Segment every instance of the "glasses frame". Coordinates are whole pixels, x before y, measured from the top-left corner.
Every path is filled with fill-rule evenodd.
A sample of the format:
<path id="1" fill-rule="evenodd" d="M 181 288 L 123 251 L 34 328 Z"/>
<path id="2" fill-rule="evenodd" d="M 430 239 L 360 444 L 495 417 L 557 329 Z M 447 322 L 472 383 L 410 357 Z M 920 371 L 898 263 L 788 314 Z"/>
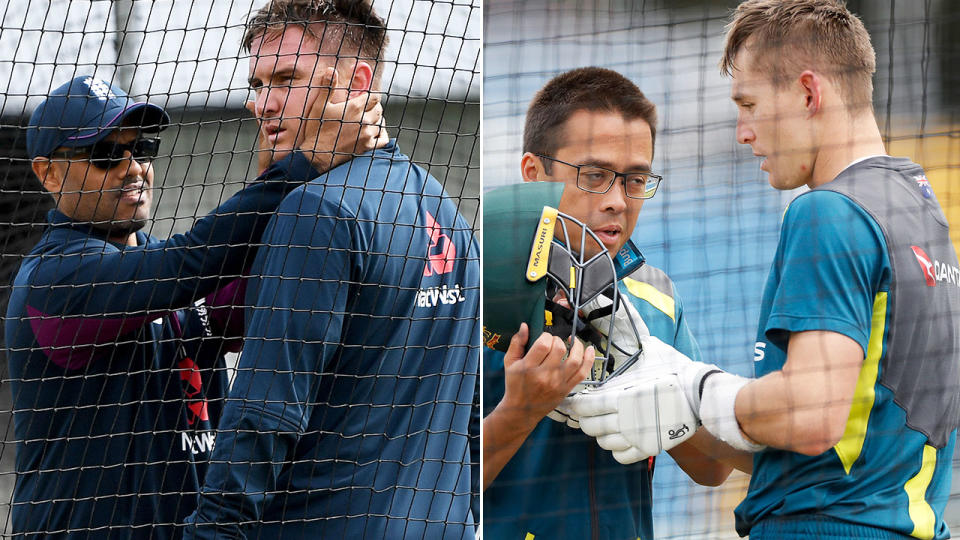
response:
<path id="1" fill-rule="evenodd" d="M 647 200 L 653 198 L 658 190 L 660 185 L 663 180 L 663 176 L 650 172 L 638 172 L 624 173 L 612 170 L 607 168 L 594 165 L 578 165 L 570 163 L 548 156 L 540 154 L 533 154 L 540 158 L 559 163 L 575 168 L 577 172 L 576 185 L 578 189 L 586 192 L 598 194 L 606 194 L 616 182 L 618 178 L 622 178 L 624 186 L 624 194 L 629 198 L 637 200 Z M 613 179 L 603 191 L 598 191 L 584 187 L 580 183 L 580 168 L 585 167 L 594 169 L 598 169 L 613 173 Z M 626 181 L 628 176 L 637 174 L 642 174 L 648 177 L 656 180 L 657 184 L 650 196 L 643 196 L 639 197 L 631 196 L 626 188 Z"/>
<path id="2" fill-rule="evenodd" d="M 70 159 L 74 159 L 81 156 L 93 166 L 103 170 L 109 170 L 130 159 L 143 163 L 150 163 L 158 157 L 161 138 L 137 138 L 132 143 L 120 144 L 113 141 L 101 141 L 93 145 L 64 150 L 52 153 L 50 157 L 56 157 Z M 125 155 L 130 151 L 130 156 Z"/>

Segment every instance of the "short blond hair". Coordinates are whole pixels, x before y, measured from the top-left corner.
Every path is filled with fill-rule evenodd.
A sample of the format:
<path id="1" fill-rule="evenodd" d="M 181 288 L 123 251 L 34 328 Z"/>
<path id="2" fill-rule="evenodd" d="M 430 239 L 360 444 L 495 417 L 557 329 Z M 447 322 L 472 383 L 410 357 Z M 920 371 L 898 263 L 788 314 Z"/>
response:
<path id="1" fill-rule="evenodd" d="M 847 9 L 843 0 L 746 0 L 735 9 L 727 28 L 725 49 L 720 65 L 721 72 L 728 76 L 737 68 L 733 62 L 749 41 L 756 65 L 752 67 L 772 76 L 775 86 L 781 87 L 805 69 L 814 69 L 839 84 L 842 97 L 848 108 L 872 107 L 873 82 L 872 77 L 876 69 L 875 53 L 869 36 L 861 20 Z"/>

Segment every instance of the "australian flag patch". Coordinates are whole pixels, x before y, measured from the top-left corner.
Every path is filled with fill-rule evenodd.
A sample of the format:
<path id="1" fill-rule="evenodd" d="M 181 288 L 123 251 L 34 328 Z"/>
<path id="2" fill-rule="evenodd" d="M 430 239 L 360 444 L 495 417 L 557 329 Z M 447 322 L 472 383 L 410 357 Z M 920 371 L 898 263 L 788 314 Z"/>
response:
<path id="1" fill-rule="evenodd" d="M 912 177 L 917 183 L 920 189 L 922 195 L 926 198 L 931 198 L 934 194 L 931 186 L 926 176 L 922 174 Z"/>

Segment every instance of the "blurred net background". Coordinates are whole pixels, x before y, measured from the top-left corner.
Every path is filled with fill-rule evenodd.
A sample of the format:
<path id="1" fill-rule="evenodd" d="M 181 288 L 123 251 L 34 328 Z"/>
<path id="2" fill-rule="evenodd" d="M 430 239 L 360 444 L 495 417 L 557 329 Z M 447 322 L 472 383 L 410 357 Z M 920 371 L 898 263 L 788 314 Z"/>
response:
<path id="1" fill-rule="evenodd" d="M 684 302 L 685 316 L 700 345 L 705 360 L 742 375 L 753 375 L 752 361 L 762 288 L 775 252 L 783 209 L 799 192 L 778 192 L 770 187 L 749 147 L 735 143 L 736 108 L 729 98 L 729 83 L 717 69 L 723 46 L 723 28 L 736 0 L 514 0 L 490 0 L 484 3 L 484 141 L 483 184 L 484 190 L 520 181 L 519 164 L 524 115 L 534 93 L 557 73 L 583 66 L 601 66 L 624 73 L 658 106 L 659 124 L 653 169 L 666 177 L 655 198 L 645 203 L 633 238 L 650 263 L 665 270 L 673 279 Z M 891 155 L 911 157 L 923 167 L 952 226 L 954 243 L 960 252 L 960 77 L 960 35 L 955 30 L 960 18 L 956 0 L 848 0 L 847 5 L 865 22 L 877 53 L 874 100 L 877 118 Z M 705 488 L 694 485 L 664 453 L 658 458 L 654 484 L 654 523 L 658 538 L 734 538 L 733 510 L 745 493 L 747 478 L 735 472 L 721 488 Z M 954 531 L 960 529 L 960 472 L 956 470 L 946 520 Z"/>
<path id="2" fill-rule="evenodd" d="M 0 277 L 0 333 L 12 279 L 22 259 L 41 235 L 53 200 L 40 188 L 27 159 L 23 129 L 33 109 L 49 91 L 78 75 L 94 75 L 128 91 L 132 97 L 166 107 L 173 124 L 163 132 L 160 158 L 155 161 L 154 218 L 144 231 L 160 239 L 185 230 L 256 175 L 256 123 L 243 106 L 252 95 L 247 86 L 248 59 L 241 49 L 242 28 L 250 12 L 267 3 L 263 0 L 139 1 L 75 1 L 10 0 L 0 3 Z M 386 21 L 389 39 L 382 85 L 388 130 L 414 162 L 428 169 L 458 203 L 460 213 L 473 225 L 479 206 L 479 156 L 481 15 L 479 0 L 374 0 L 374 8 Z M 0 425 L 5 435 L 0 454 L 0 533 L 10 533 L 8 515 L 15 476 L 13 462 L 16 443 L 10 421 L 11 400 L 6 359 L 0 346 Z"/>

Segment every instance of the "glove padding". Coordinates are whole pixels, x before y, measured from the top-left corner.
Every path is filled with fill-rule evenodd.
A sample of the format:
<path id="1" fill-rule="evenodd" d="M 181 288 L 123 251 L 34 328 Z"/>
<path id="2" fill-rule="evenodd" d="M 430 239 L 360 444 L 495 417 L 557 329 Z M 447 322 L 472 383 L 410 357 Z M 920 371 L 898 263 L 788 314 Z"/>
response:
<path id="1" fill-rule="evenodd" d="M 631 374 L 647 378 L 661 378 L 671 374 L 676 375 L 692 410 L 699 416 L 701 383 L 706 376 L 712 372 L 723 372 L 717 366 L 693 360 L 666 343 L 653 336 L 645 336 L 640 338 L 643 351 L 639 360 L 634 366 L 623 375 Z"/>
<path id="2" fill-rule="evenodd" d="M 623 464 L 630 464 L 671 449 L 690 438 L 697 428 L 698 420 L 687 399 L 676 374 L 668 374 L 662 377 L 650 378 L 634 375 L 618 377 L 596 389 L 587 390 L 567 399 L 574 413 L 580 415 L 580 427 L 583 432 L 595 437 L 602 448 L 612 451 L 616 460 Z"/>
<path id="3" fill-rule="evenodd" d="M 614 319 L 613 330 L 610 329 L 610 315 L 595 318 L 589 321 L 590 326 L 597 330 L 603 337 L 603 348 L 609 347 L 610 340 L 608 333 L 613 335 L 613 343 L 617 345 L 611 352 L 614 362 L 614 370 L 618 368 L 620 359 L 632 357 L 639 349 L 638 336 L 650 336 L 649 330 L 639 313 L 630 301 L 621 297 L 617 310 L 613 315 Z M 555 421 L 567 424 L 570 428 L 579 429 L 578 416 L 569 408 L 568 397 L 546 416 Z M 587 314 L 610 305 L 613 301 L 602 294 L 582 306 L 582 311 Z M 593 375 L 595 379 L 599 380 L 605 367 L 602 360 L 597 360 L 593 368 Z M 587 388 L 585 384 L 578 384 L 571 392 L 571 397 Z"/>
<path id="4" fill-rule="evenodd" d="M 633 463 L 672 448 L 692 436 L 699 424 L 700 386 L 703 379 L 709 374 L 720 370 L 715 366 L 693 361 L 672 347 L 652 336 L 642 336 L 640 340 L 643 350 L 639 360 L 625 372 L 607 381 L 598 388 L 588 390 L 566 399 L 561 405 L 572 417 L 579 418 L 581 430 L 596 437 L 600 446 L 614 452 L 614 457 L 623 464 Z"/>
<path id="5" fill-rule="evenodd" d="M 570 408 L 568 402 L 571 397 L 567 397 L 553 410 L 548 413 L 547 417 L 557 422 L 564 423 L 569 427 L 576 429 L 580 429 L 579 419 Z"/>

